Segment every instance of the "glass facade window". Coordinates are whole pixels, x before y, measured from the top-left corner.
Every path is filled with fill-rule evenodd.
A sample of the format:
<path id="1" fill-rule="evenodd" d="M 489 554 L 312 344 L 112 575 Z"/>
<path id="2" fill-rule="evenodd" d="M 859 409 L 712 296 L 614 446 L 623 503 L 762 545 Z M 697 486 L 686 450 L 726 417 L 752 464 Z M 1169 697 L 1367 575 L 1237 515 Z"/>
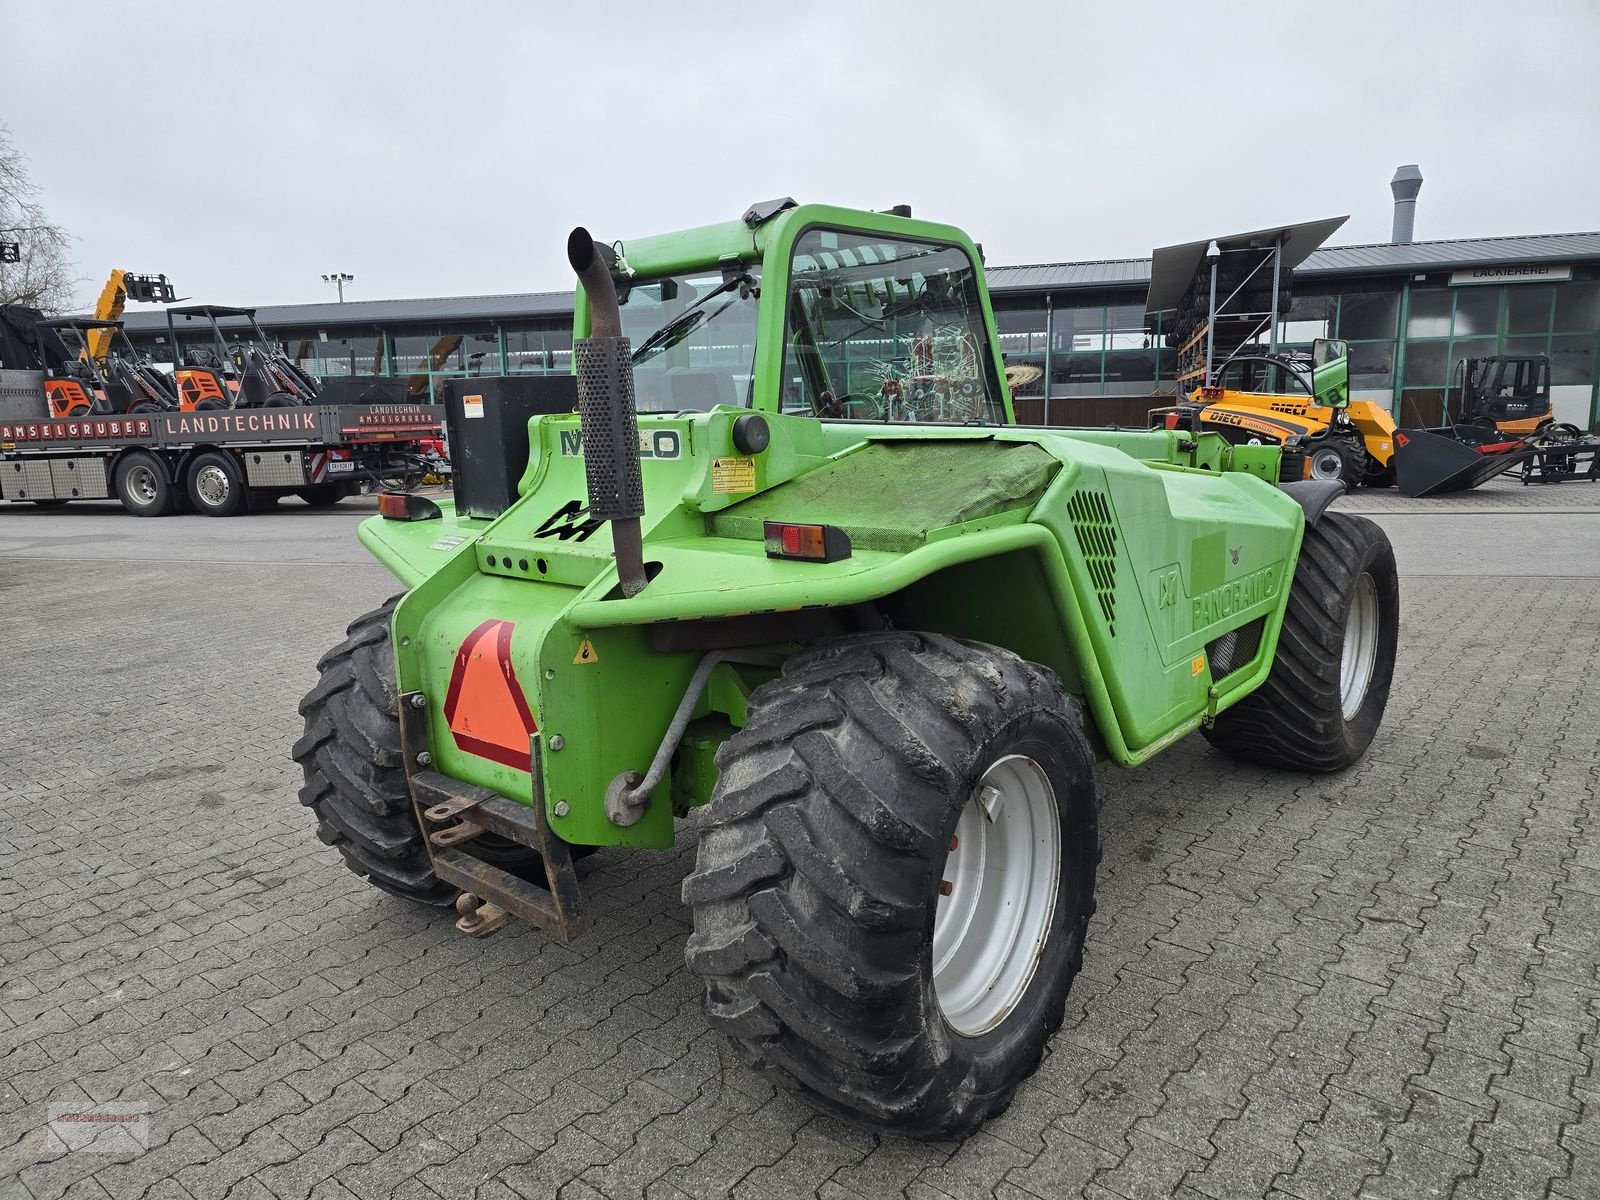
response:
<path id="1" fill-rule="evenodd" d="M 1548 286 L 1523 286 L 1508 287 L 1508 297 L 1506 330 L 1507 334 L 1542 334 L 1549 329 L 1555 288 Z"/>
<path id="2" fill-rule="evenodd" d="M 1058 354 L 1065 353 L 1102 350 L 1104 346 L 1106 309 L 1097 306 L 1090 308 L 1056 308 L 1054 312 L 1053 339 L 1053 351 Z"/>
<path id="3" fill-rule="evenodd" d="M 1447 337 L 1450 333 L 1454 294 L 1448 290 L 1416 291 L 1411 292 L 1406 331 L 1407 338 Z"/>
<path id="4" fill-rule="evenodd" d="M 1154 337 L 1146 328 L 1145 312 L 1142 306 L 1111 306 L 1106 311 L 1106 349 L 1111 350 L 1141 350 L 1154 348 Z"/>
<path id="5" fill-rule="evenodd" d="M 1308 346 L 1316 340 L 1331 337 L 1337 300 L 1332 296 L 1294 295 L 1288 314 L 1280 320 L 1278 337 L 1281 344 L 1291 346 Z"/>
<path id="6" fill-rule="evenodd" d="M 1339 306 L 1338 337 L 1350 341 L 1394 339 L 1397 331 L 1400 295 L 1396 292 L 1379 293 L 1354 293 L 1341 296 Z"/>
<path id="7" fill-rule="evenodd" d="M 1552 328 L 1556 332 L 1594 332 L 1600 329 L 1600 281 L 1569 283 L 1556 290 L 1555 309 Z"/>
<path id="8" fill-rule="evenodd" d="M 319 331 L 300 331 L 274 336 L 290 359 L 304 370 L 314 375 L 332 377 L 383 374 L 385 369 L 385 341 L 381 332 L 373 331 L 365 334 L 347 331 L 336 337 L 331 332 L 324 341 Z"/>
<path id="9" fill-rule="evenodd" d="M 1595 333 L 1575 335 L 1556 335 L 1551 338 L 1549 355 L 1551 363 L 1551 385 L 1572 385 L 1592 383 L 1595 379 Z"/>
<path id="10" fill-rule="evenodd" d="M 1493 337 L 1499 333 L 1499 314 L 1502 288 L 1478 285 L 1456 289 L 1455 312 L 1451 330 L 1454 336 Z"/>
<path id="11" fill-rule="evenodd" d="M 1013 396 L 1017 398 L 1039 398 L 1045 394 L 1044 373 L 1049 314 L 1044 307 L 1030 306 L 1026 307 L 995 307 L 995 318 L 998 337 Z"/>
<path id="12" fill-rule="evenodd" d="M 1349 343 L 1350 386 L 1354 388 L 1377 389 L 1393 389 L 1395 384 L 1394 371 L 1396 348 L 1392 341 L 1383 342 Z"/>
<path id="13" fill-rule="evenodd" d="M 1442 386 L 1446 380 L 1448 341 L 1438 340 L 1407 344 L 1404 366 L 1404 384 L 1406 388 Z"/>

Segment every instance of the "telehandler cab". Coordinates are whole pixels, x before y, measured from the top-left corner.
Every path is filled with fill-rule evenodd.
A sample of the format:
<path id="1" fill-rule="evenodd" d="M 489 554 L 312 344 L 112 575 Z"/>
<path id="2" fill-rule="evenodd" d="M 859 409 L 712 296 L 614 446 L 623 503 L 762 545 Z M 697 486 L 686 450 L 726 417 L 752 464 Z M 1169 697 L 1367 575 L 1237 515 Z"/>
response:
<path id="1" fill-rule="evenodd" d="M 567 251 L 580 280 L 574 377 L 548 377 L 530 418 L 467 394 L 451 411 L 456 502 L 387 494 L 359 536 L 407 590 L 352 625 L 300 707 L 306 726 L 294 749 L 321 838 L 380 889 L 426 904 L 456 905 L 463 932 L 488 933 L 513 914 L 566 941 L 587 928 L 575 861 L 595 847 L 671 847 L 679 820 L 698 810 L 698 859 L 682 891 L 692 917 L 687 963 L 704 981 L 707 1018 L 745 1058 L 826 1110 L 918 1138 L 958 1137 L 1005 1108 L 1059 1026 L 1093 909 L 1100 843 L 1095 761 L 1139 764 L 1197 729 L 1227 755 L 1298 771 L 1338 771 L 1364 753 L 1384 712 L 1396 650 L 1399 588 L 1385 535 L 1363 518 L 1327 511 L 1339 481 L 1278 482 L 1279 450 L 1181 430 L 1069 430 L 1015 427 L 979 254 L 961 231 L 910 217 L 783 201 L 754 205 L 741 220 L 604 247 L 575 229 Z"/>

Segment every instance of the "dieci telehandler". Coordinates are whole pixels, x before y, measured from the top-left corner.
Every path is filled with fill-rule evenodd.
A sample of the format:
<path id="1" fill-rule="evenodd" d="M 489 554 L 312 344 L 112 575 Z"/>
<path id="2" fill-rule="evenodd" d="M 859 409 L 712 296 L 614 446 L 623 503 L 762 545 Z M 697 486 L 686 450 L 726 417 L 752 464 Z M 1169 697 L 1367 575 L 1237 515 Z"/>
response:
<path id="1" fill-rule="evenodd" d="M 1197 729 L 1229 756 L 1299 771 L 1338 771 L 1363 755 L 1385 710 L 1397 642 L 1398 594 L 1394 555 L 1377 525 L 1327 509 L 1339 481 L 1278 482 L 1280 449 L 1187 432 L 1016 428 L 979 255 L 963 232 L 909 217 L 780 201 L 753 206 L 740 220 L 604 248 L 576 229 L 567 249 L 579 278 L 574 377 L 547 377 L 532 418 L 502 412 L 478 389 L 451 399 L 456 502 L 387 494 L 359 534 L 407 591 L 351 625 L 348 639 L 323 657 L 294 751 L 322 839 L 379 888 L 426 904 L 456 905 L 463 933 L 486 933 L 514 914 L 564 941 L 588 927 L 574 862 L 595 847 L 671 847 L 677 820 L 698 809 L 698 859 L 682 890 L 692 919 L 687 965 L 704 980 L 706 1015 L 746 1059 L 828 1111 L 915 1137 L 958 1137 L 1005 1108 L 1060 1024 L 1093 909 L 1099 842 L 1095 760 L 1137 765 Z"/>

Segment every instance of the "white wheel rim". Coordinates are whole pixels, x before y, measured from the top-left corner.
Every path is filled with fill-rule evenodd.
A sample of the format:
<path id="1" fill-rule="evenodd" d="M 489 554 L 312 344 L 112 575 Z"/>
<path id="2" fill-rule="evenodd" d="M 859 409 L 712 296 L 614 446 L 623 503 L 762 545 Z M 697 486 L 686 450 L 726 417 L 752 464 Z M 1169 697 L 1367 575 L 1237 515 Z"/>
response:
<path id="1" fill-rule="evenodd" d="M 197 491 L 204 502 L 211 507 L 219 505 L 227 501 L 230 485 L 226 474 L 219 466 L 207 465 L 198 472 L 196 478 Z"/>
<path id="2" fill-rule="evenodd" d="M 999 1026 L 1019 1004 L 1033 978 L 1049 932 L 1059 889 L 1062 852 L 1059 815 L 1054 791 L 1041 766 L 1030 757 L 1013 755 L 999 759 L 987 770 L 961 812 L 942 876 L 948 887 L 937 902 L 933 934 L 933 976 L 936 998 L 947 1023 L 959 1034 L 976 1037 Z"/>
<path id="3" fill-rule="evenodd" d="M 1313 455 L 1312 462 L 1312 477 L 1316 479 L 1338 479 L 1342 474 L 1343 463 L 1341 457 L 1334 451 L 1322 451 Z"/>
<path id="4" fill-rule="evenodd" d="M 1370 574 L 1364 573 L 1357 578 L 1346 620 L 1341 658 L 1341 690 L 1342 712 L 1346 720 L 1353 719 L 1363 705 L 1371 681 L 1376 660 L 1379 625 L 1378 612 L 1379 608 L 1375 583 Z"/>
<path id="5" fill-rule="evenodd" d="M 130 469 L 128 475 L 128 487 L 131 495 L 137 502 L 150 503 L 155 500 L 157 491 L 154 473 L 151 468 L 139 463 Z"/>

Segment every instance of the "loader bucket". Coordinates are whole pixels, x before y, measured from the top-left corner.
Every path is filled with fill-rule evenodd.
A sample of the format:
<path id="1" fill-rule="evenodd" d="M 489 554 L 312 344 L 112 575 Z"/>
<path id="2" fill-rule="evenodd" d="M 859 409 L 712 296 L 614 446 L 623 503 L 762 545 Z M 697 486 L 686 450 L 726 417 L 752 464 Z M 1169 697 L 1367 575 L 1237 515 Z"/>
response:
<path id="1" fill-rule="evenodd" d="M 1393 462 L 1398 490 L 1407 497 L 1429 497 L 1475 488 L 1529 458 L 1532 454 L 1519 439 L 1507 439 L 1496 431 L 1469 426 L 1453 426 L 1431 429 L 1407 429 L 1396 431 Z"/>

